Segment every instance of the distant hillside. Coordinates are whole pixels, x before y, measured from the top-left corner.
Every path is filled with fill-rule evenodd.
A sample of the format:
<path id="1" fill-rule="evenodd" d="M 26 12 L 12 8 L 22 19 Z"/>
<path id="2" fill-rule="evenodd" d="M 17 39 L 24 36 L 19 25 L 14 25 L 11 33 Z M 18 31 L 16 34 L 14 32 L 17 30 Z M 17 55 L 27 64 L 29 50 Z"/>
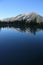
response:
<path id="1" fill-rule="evenodd" d="M 10 22 L 19 21 L 23 21 L 28 23 L 33 22 L 37 22 L 38 23 L 43 22 L 43 17 L 35 13 L 29 13 L 31 14 L 28 13 L 26 14 L 21 14 L 15 17 L 7 18 L 1 21 L 9 22 L 10 20 Z"/>

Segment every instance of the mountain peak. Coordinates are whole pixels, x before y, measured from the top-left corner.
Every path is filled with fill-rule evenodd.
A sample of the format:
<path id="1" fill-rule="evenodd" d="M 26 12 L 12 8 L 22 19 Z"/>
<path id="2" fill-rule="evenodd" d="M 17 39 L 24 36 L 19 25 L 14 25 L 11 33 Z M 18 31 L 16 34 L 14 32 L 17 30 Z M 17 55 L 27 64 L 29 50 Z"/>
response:
<path id="1" fill-rule="evenodd" d="M 37 22 L 43 22 L 43 17 L 36 13 L 34 12 L 30 12 L 32 13 L 27 13 L 21 14 L 15 17 L 7 18 L 2 21 L 8 21 L 6 22 L 11 21 L 9 22 L 14 21 L 23 21 L 27 22 L 34 21 L 36 19 Z"/>

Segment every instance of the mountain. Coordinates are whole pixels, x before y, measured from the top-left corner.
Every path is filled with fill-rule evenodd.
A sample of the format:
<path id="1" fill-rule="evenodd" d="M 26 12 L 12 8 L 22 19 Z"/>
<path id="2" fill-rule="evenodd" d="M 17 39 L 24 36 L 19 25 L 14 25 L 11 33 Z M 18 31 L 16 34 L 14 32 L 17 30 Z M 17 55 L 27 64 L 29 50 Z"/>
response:
<path id="1" fill-rule="evenodd" d="M 7 18 L 1 21 L 9 22 L 10 20 L 10 22 L 19 21 L 23 21 L 27 23 L 33 22 L 37 22 L 38 23 L 43 22 L 43 17 L 38 14 L 37 14 L 33 12 L 33 13 L 28 14 L 30 13 L 25 14 L 21 14 L 15 17 Z"/>

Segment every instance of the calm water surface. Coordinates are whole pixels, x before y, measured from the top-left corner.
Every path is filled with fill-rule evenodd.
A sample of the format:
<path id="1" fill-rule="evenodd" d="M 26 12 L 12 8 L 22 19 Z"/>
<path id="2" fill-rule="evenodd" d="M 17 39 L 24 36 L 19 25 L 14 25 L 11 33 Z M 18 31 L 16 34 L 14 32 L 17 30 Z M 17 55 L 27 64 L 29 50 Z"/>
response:
<path id="1" fill-rule="evenodd" d="M 35 33 L 37 34 L 34 34 L 30 32 L 24 32 L 11 28 L 13 29 L 7 28 L 1 28 L 0 31 L 0 65 L 43 65 L 43 31 L 41 30 L 37 32 Z"/>

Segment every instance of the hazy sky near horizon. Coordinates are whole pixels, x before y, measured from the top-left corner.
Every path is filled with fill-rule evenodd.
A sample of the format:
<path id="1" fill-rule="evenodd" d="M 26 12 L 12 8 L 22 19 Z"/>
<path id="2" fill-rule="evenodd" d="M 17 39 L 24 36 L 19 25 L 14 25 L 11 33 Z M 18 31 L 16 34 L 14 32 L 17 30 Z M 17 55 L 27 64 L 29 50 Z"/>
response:
<path id="1" fill-rule="evenodd" d="M 25 13 L 35 12 L 41 14 L 39 15 L 43 15 L 43 0 L 0 0 L 0 19 L 4 18 L 9 17 L 15 16 L 20 14 Z"/>

